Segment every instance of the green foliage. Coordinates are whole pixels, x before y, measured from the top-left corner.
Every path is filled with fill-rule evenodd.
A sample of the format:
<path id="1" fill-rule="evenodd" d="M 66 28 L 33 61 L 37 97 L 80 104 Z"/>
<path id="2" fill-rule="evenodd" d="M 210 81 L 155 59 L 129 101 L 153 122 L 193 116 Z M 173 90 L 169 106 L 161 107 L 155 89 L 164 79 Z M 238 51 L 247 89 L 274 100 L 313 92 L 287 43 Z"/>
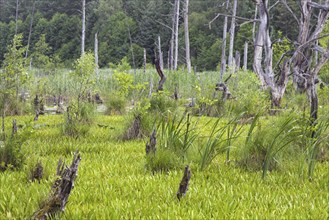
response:
<path id="1" fill-rule="evenodd" d="M 275 65 L 280 61 L 282 64 L 281 56 L 292 49 L 292 47 L 291 43 L 288 39 L 287 37 L 284 37 L 281 31 L 278 31 L 277 37 L 280 39 L 279 41 L 274 43 L 273 46 L 273 64 Z"/>
<path id="2" fill-rule="evenodd" d="M 42 34 L 39 39 L 39 41 L 35 44 L 33 53 L 32 53 L 31 57 L 32 61 L 31 61 L 35 67 L 43 69 L 47 71 L 51 71 L 50 70 L 53 66 L 51 58 L 47 55 L 49 54 L 51 49 L 47 42 L 46 43 L 46 38 L 45 34 Z"/>
<path id="3" fill-rule="evenodd" d="M 0 141 L 0 171 L 15 169 L 19 169 L 21 168 L 23 164 L 25 159 L 25 155 L 23 154 L 22 147 L 24 143 L 28 140 L 31 134 L 31 130 L 30 127 L 25 125 L 25 127 L 16 134 L 13 134 L 8 138 L 4 141 Z"/>
<path id="4" fill-rule="evenodd" d="M 150 111 L 154 112 L 165 113 L 168 111 L 174 112 L 178 107 L 178 103 L 173 98 L 169 97 L 169 94 L 165 91 L 160 91 L 156 93 L 152 93 L 152 96 L 150 100 Z"/>
<path id="5" fill-rule="evenodd" d="M 25 48 L 22 44 L 22 37 L 23 37 L 20 33 L 19 35 L 15 35 L 13 39 L 12 44 L 8 46 L 8 50 L 5 55 L 5 59 L 2 68 L 4 69 L 0 71 L 0 79 L 1 77 L 0 87 L 1 103 L 0 105 L 3 112 L 5 112 L 10 100 L 16 100 L 18 103 L 18 97 L 21 86 L 25 84 L 28 79 L 28 75 L 25 66 L 25 60 L 24 56 Z"/>

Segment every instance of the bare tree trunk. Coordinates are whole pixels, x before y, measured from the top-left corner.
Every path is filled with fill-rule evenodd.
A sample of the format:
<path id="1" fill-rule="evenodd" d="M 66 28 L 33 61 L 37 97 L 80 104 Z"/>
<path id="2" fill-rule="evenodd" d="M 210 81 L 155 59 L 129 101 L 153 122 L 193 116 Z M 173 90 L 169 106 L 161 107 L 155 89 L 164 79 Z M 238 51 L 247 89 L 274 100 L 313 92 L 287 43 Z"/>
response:
<path id="1" fill-rule="evenodd" d="M 162 37 L 158 36 L 158 48 L 159 60 L 161 69 L 163 69 L 163 65 L 164 67 L 163 62 L 163 54 L 161 48 L 161 38 Z"/>
<path id="2" fill-rule="evenodd" d="M 228 66 L 230 66 L 230 68 L 233 64 L 233 49 L 234 45 L 235 29 L 235 19 L 237 8 L 237 0 L 234 0 L 233 12 L 233 16 L 231 21 L 230 36 L 229 53 L 228 62 Z"/>
<path id="3" fill-rule="evenodd" d="M 179 46 L 178 40 L 178 36 L 179 22 L 180 6 L 180 0 L 176 0 L 176 4 L 175 25 L 175 49 L 174 54 L 175 52 L 174 59 L 174 70 L 177 70 L 178 64 L 178 44 Z"/>
<path id="4" fill-rule="evenodd" d="M 240 68 L 240 55 L 239 51 L 236 51 L 235 55 L 235 59 L 234 72 L 237 72 Z"/>
<path id="5" fill-rule="evenodd" d="M 17 35 L 18 29 L 18 14 L 19 4 L 19 0 L 16 0 L 16 8 L 15 23 L 15 35 Z"/>
<path id="6" fill-rule="evenodd" d="M 252 34 L 253 40 L 254 45 L 256 41 L 256 24 L 257 22 L 256 21 L 258 12 L 258 8 L 256 4 L 254 18 L 255 22 L 254 20 L 253 24 Z"/>
<path id="7" fill-rule="evenodd" d="M 247 71 L 247 67 L 248 57 L 248 42 L 245 42 L 244 49 L 244 61 L 243 70 L 246 71 Z"/>
<path id="8" fill-rule="evenodd" d="M 29 31 L 28 40 L 26 48 L 25 59 L 28 57 L 28 52 L 30 44 L 31 37 L 32 33 L 32 30 L 34 18 L 35 5 L 36 1 L 34 0 L 33 3 L 31 17 Z"/>
<path id="9" fill-rule="evenodd" d="M 94 50 L 95 56 L 95 60 L 96 72 L 96 76 L 98 82 L 99 79 L 99 67 L 98 62 L 99 64 L 98 51 L 98 34 L 96 31 L 95 36 Z"/>
<path id="10" fill-rule="evenodd" d="M 81 43 L 81 55 L 84 54 L 85 50 L 85 0 L 82 0 L 82 28 Z"/>
<path id="11" fill-rule="evenodd" d="M 186 58 L 186 62 L 187 68 L 189 75 L 191 72 L 191 65 L 190 52 L 190 48 L 189 31 L 188 13 L 189 11 L 189 0 L 185 0 L 184 20 L 184 24 L 185 38 L 185 42 Z"/>
<path id="12" fill-rule="evenodd" d="M 143 62 L 144 71 L 144 75 L 146 72 L 146 62 L 147 64 L 146 56 L 146 49 L 144 48 Z"/>
<path id="13" fill-rule="evenodd" d="M 272 103 L 272 107 L 279 107 L 281 100 L 283 96 L 288 82 L 289 68 L 289 61 L 285 60 L 281 71 L 278 75 L 278 79 L 275 79 L 275 75 L 273 71 L 272 62 L 272 57 L 273 53 L 272 48 L 272 43 L 270 38 L 269 29 L 269 16 L 267 8 L 268 0 L 265 1 L 261 0 L 256 0 L 257 5 L 259 13 L 260 21 L 257 36 L 255 40 L 254 59 L 253 67 L 255 72 L 258 76 L 261 82 L 263 88 L 270 88 L 271 99 Z"/>
<path id="14" fill-rule="evenodd" d="M 166 79 L 166 77 L 163 72 L 160 66 L 159 61 L 160 60 L 156 59 L 155 64 L 157 72 L 160 78 L 160 80 L 158 84 L 158 88 L 157 91 L 163 91 L 163 84 L 165 83 Z"/>
<path id="15" fill-rule="evenodd" d="M 228 18 L 229 17 L 225 16 L 224 21 L 223 31 L 222 44 L 221 65 L 220 74 L 220 82 L 222 82 L 224 73 L 225 73 L 226 65 L 226 46 L 227 30 L 227 26 Z M 229 1 L 230 0 L 226 0 L 226 12 L 228 11 Z"/>

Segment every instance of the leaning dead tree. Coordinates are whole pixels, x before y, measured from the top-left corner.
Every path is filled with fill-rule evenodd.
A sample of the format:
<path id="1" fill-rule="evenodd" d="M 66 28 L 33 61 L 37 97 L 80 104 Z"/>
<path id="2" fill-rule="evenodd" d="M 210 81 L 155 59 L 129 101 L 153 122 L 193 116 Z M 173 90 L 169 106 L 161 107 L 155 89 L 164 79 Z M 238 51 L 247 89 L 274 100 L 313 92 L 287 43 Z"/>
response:
<path id="1" fill-rule="evenodd" d="M 77 176 L 78 165 L 81 160 L 80 153 L 76 152 L 73 159 L 72 163 L 70 167 L 65 166 L 61 159 L 59 161 L 57 169 L 57 175 L 59 176 L 55 181 L 52 187 L 52 192 L 48 200 L 45 202 L 43 204 L 38 211 L 34 213 L 32 219 L 43 219 L 52 218 L 56 216 L 59 216 L 61 212 L 63 212 L 68 201 L 68 198 L 71 192 L 74 187 L 74 182 Z"/>
<path id="2" fill-rule="evenodd" d="M 155 64 L 157 72 L 160 78 L 160 82 L 159 80 L 157 91 L 163 91 L 163 84 L 165 83 L 166 79 L 166 77 L 163 72 L 161 68 L 159 59 L 156 59 Z"/>

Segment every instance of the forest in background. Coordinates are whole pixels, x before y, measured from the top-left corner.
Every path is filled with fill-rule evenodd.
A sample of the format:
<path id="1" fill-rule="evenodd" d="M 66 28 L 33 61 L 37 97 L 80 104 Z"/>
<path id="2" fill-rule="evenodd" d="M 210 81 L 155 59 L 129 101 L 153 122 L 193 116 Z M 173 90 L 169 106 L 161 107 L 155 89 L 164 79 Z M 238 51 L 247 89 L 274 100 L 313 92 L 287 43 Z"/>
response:
<path id="1" fill-rule="evenodd" d="M 109 67 L 110 63 L 117 64 L 126 56 L 133 67 L 141 67 L 143 63 L 143 50 L 146 49 L 148 62 L 153 63 L 158 37 L 161 36 L 161 47 L 163 51 L 164 63 L 167 64 L 168 52 L 170 47 L 172 18 L 174 11 L 174 0 L 86 0 L 86 51 L 94 51 L 94 35 L 98 32 L 99 48 L 99 67 Z M 82 0 L 0 0 L 0 67 L 3 62 L 7 48 L 16 32 L 23 34 L 23 45 L 29 45 L 26 55 L 32 57 L 32 66 L 41 67 L 46 61 L 38 55 L 42 54 L 50 58 L 52 62 L 63 67 L 72 67 L 73 61 L 80 57 L 81 51 L 81 32 Z M 191 58 L 192 66 L 198 71 L 219 69 L 224 18 L 220 15 L 216 20 L 212 21 L 218 13 L 232 14 L 233 1 L 230 1 L 229 10 L 225 9 L 225 0 L 191 0 L 189 7 L 189 23 Z M 298 28 L 290 12 L 281 4 L 278 4 L 270 10 L 270 27 L 272 39 L 286 38 L 295 39 L 298 34 Z M 236 21 L 234 50 L 239 50 L 242 57 L 245 42 L 249 42 L 248 66 L 250 70 L 253 58 L 253 41 L 252 30 L 253 23 L 238 19 Z M 181 6 L 179 21 L 179 52 L 178 61 L 180 65 L 185 63 L 185 56 L 183 6 Z M 255 4 L 251 1 L 238 1 L 237 16 L 252 19 L 255 13 Z M 287 2 L 292 9 L 299 9 L 295 1 L 289 0 Z M 277 1 L 271 0 L 270 5 L 274 5 Z M 229 18 L 228 32 L 231 24 L 231 18 Z M 282 49 L 288 45 L 281 45 Z"/>

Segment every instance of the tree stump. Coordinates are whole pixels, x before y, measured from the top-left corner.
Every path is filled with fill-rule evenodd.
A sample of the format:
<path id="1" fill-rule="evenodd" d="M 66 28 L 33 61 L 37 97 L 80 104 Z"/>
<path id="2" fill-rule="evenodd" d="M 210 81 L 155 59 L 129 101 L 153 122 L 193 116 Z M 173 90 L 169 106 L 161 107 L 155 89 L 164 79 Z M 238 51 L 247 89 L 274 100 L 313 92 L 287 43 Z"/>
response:
<path id="1" fill-rule="evenodd" d="M 31 171 L 31 181 L 33 182 L 37 180 L 40 184 L 40 181 L 43 177 L 43 167 L 41 162 L 40 161 L 36 164 L 35 168 Z"/>
<path id="2" fill-rule="evenodd" d="M 188 189 L 189 181 L 191 176 L 191 172 L 188 165 L 185 168 L 183 177 L 180 183 L 178 191 L 176 194 L 178 199 L 180 200 L 186 193 Z"/>
<path id="3" fill-rule="evenodd" d="M 67 203 L 69 195 L 74 187 L 74 182 L 77 176 L 77 171 L 79 163 L 81 160 L 80 153 L 76 152 L 73 159 L 72 163 L 70 167 L 65 166 L 61 159 L 59 161 L 56 174 L 60 177 L 56 179 L 52 187 L 52 191 L 51 195 L 46 202 L 45 201 L 38 211 L 33 214 L 32 219 L 45 219 L 54 217 L 59 216 L 61 212 L 63 212 Z"/>
<path id="4" fill-rule="evenodd" d="M 154 129 L 150 137 L 150 141 L 146 143 L 146 155 L 148 155 L 151 151 L 154 155 L 156 151 L 156 130 Z"/>

